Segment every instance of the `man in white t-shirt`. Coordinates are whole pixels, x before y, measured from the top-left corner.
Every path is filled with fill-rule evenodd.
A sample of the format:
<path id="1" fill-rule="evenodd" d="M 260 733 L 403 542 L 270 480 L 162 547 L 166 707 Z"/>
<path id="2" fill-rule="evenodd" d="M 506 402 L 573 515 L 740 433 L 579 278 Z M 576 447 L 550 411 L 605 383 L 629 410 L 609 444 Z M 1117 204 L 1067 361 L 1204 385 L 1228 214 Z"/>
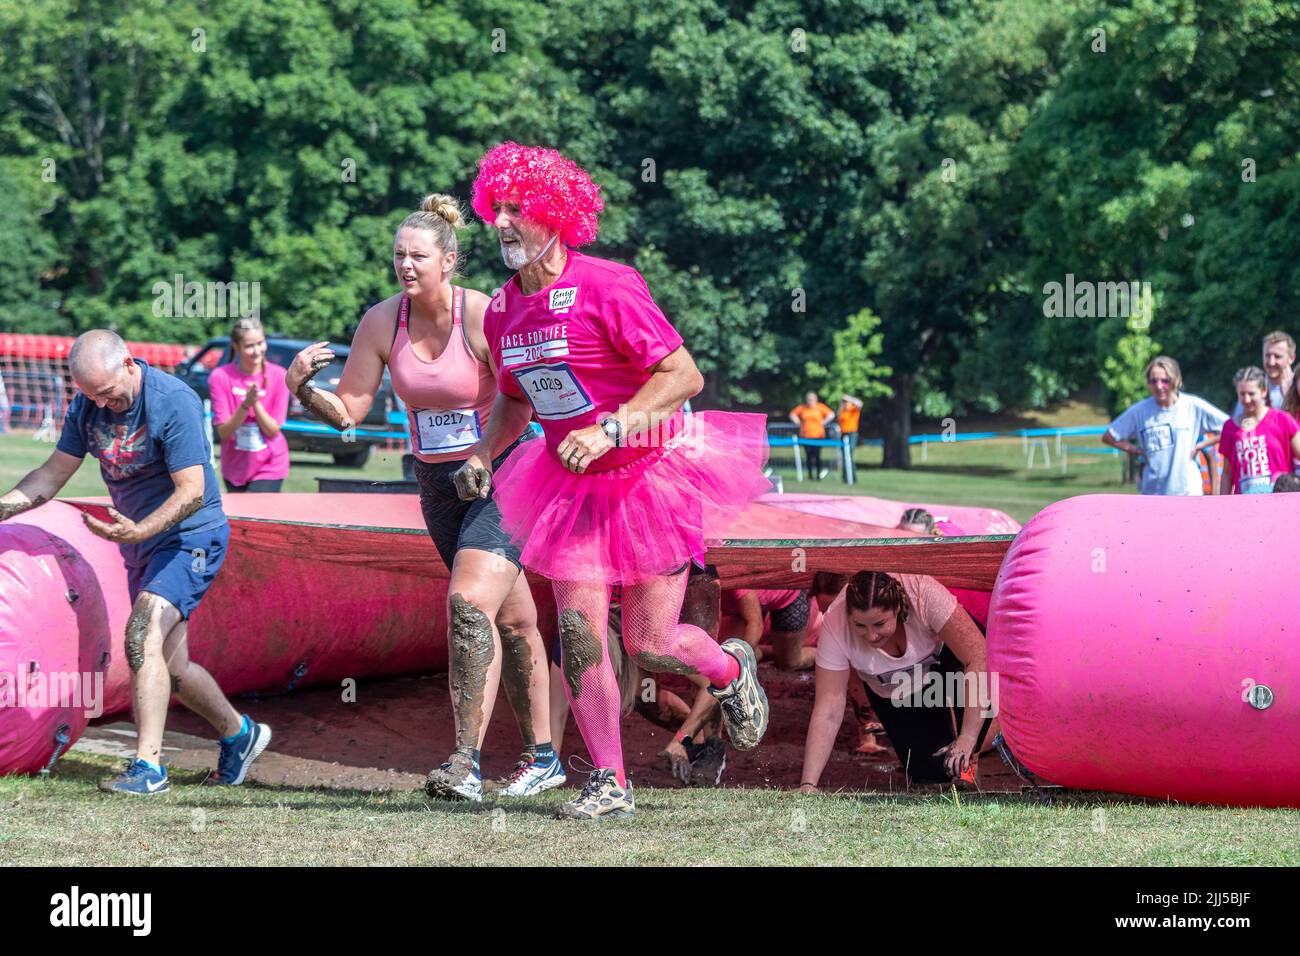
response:
<path id="1" fill-rule="evenodd" d="M 1159 356 L 1148 364 L 1145 374 L 1152 396 L 1129 407 L 1112 422 L 1102 439 L 1105 444 L 1145 457 L 1146 465 L 1139 486 L 1140 493 L 1154 495 L 1198 496 L 1203 494 L 1203 484 L 1196 458 L 1199 451 L 1216 443 L 1219 433 L 1228 415 L 1196 395 L 1181 393 L 1182 379 L 1178 362 L 1166 356 Z"/>

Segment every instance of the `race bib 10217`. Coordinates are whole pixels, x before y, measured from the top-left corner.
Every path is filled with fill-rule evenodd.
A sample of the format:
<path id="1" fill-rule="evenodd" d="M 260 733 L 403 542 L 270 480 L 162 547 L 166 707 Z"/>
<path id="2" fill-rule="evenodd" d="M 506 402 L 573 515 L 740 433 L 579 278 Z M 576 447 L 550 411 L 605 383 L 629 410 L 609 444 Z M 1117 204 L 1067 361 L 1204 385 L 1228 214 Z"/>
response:
<path id="1" fill-rule="evenodd" d="M 416 451 L 425 454 L 439 454 L 465 450 L 475 445 L 481 437 L 481 427 L 477 412 L 470 410 L 412 410 L 415 425 Z"/>

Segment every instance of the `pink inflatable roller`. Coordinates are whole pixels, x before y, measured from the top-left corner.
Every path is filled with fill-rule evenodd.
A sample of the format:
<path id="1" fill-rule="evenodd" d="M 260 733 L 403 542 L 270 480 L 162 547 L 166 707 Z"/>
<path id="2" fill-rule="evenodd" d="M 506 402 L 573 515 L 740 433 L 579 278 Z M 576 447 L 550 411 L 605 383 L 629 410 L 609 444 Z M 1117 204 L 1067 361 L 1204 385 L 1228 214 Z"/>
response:
<path id="1" fill-rule="evenodd" d="M 89 719 L 116 708 L 109 705 L 106 677 L 114 650 L 114 635 L 123 635 L 129 611 L 125 571 L 116 546 L 89 533 L 75 507 L 52 503 L 40 510 L 0 524 L 0 774 L 36 772 L 82 734 Z"/>
<path id="2" fill-rule="evenodd" d="M 1064 500 L 1046 508 L 1024 527 L 1008 552 L 993 593 L 988 634 L 990 670 L 998 676 L 999 708 L 1005 738 L 1018 759 L 1036 775 L 1071 788 L 1106 790 L 1180 801 L 1265 806 L 1300 806 L 1300 599 L 1297 595 L 1297 570 L 1300 565 L 1300 502 L 1286 494 L 1198 498 L 1088 496 Z"/>

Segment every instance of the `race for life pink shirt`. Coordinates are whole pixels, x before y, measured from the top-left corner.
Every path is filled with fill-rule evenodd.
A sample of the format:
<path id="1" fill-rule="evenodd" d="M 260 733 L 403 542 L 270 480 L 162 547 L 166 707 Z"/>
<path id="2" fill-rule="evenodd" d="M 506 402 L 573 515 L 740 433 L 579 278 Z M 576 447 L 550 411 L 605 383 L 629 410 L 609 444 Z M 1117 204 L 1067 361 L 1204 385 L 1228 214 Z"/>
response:
<path id="1" fill-rule="evenodd" d="M 221 442 L 221 470 L 223 477 L 233 485 L 243 485 L 255 480 L 273 480 L 287 477 L 289 470 L 289 450 L 282 430 L 273 437 L 266 437 L 258 424 L 256 414 L 250 409 L 241 426 L 228 438 Z M 256 384 L 261 393 L 260 403 L 274 420 L 283 425 L 287 417 L 290 397 L 285 381 L 286 368 L 265 361 L 263 372 L 250 375 L 241 371 L 237 361 L 214 368 L 208 380 L 214 423 L 222 423 L 237 414 L 251 384 Z"/>
<path id="2" fill-rule="evenodd" d="M 1290 415 L 1270 407 L 1253 430 L 1246 432 L 1232 418 L 1225 422 L 1220 438 L 1219 449 L 1224 458 L 1224 465 L 1231 477 L 1232 491 L 1237 494 L 1268 493 L 1279 476 L 1292 470 L 1292 439 L 1300 427 Z"/>
<path id="3" fill-rule="evenodd" d="M 570 432 L 594 425 L 632 398 L 650 378 L 649 369 L 680 347 L 683 340 L 653 300 L 640 273 L 630 267 L 570 250 L 564 270 L 554 283 L 532 295 L 523 295 L 515 275 L 495 295 L 485 314 L 485 330 L 500 390 L 510 396 L 530 402 L 552 454 Z M 649 440 L 633 438 L 630 446 L 612 449 L 590 464 L 589 471 L 605 471 L 637 459 L 677 432 L 683 419 L 680 411 L 652 432 Z"/>

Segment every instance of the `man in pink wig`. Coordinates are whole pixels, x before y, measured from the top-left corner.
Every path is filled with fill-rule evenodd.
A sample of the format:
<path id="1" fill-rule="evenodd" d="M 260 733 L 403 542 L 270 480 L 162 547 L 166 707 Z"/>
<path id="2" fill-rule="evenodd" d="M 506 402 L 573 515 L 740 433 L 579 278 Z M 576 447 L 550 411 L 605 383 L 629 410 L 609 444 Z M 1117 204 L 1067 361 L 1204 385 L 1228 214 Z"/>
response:
<path id="1" fill-rule="evenodd" d="M 506 142 L 484 155 L 473 190 L 474 210 L 498 231 L 502 258 L 517 273 L 497 292 L 485 316 L 485 333 L 498 373 L 499 395 L 479 445 L 455 477 L 462 497 L 484 495 L 493 482 L 505 529 L 522 549 L 523 565 L 551 580 L 556 598 L 566 693 L 595 767 L 579 797 L 561 807 L 559 816 L 585 820 L 633 815 L 633 790 L 625 777 L 619 728 L 620 695 L 607 647 L 606 625 L 612 586 L 622 586 L 624 645 L 643 670 L 702 676 L 717 697 L 734 746 L 747 750 L 757 746 L 768 724 L 768 705 L 751 648 L 738 638 L 719 646 L 700 628 L 678 622 L 691 561 L 703 562 L 706 536 L 720 536 L 728 520 L 769 485 L 762 474 L 767 448 L 764 416 L 708 412 L 683 417 L 680 406 L 703 387 L 698 369 L 636 269 L 575 251 L 597 237 L 597 216 L 603 209 L 599 189 L 583 169 L 553 150 Z M 524 442 L 493 476 L 491 463 L 532 414 L 540 422 L 546 441 Z"/>

